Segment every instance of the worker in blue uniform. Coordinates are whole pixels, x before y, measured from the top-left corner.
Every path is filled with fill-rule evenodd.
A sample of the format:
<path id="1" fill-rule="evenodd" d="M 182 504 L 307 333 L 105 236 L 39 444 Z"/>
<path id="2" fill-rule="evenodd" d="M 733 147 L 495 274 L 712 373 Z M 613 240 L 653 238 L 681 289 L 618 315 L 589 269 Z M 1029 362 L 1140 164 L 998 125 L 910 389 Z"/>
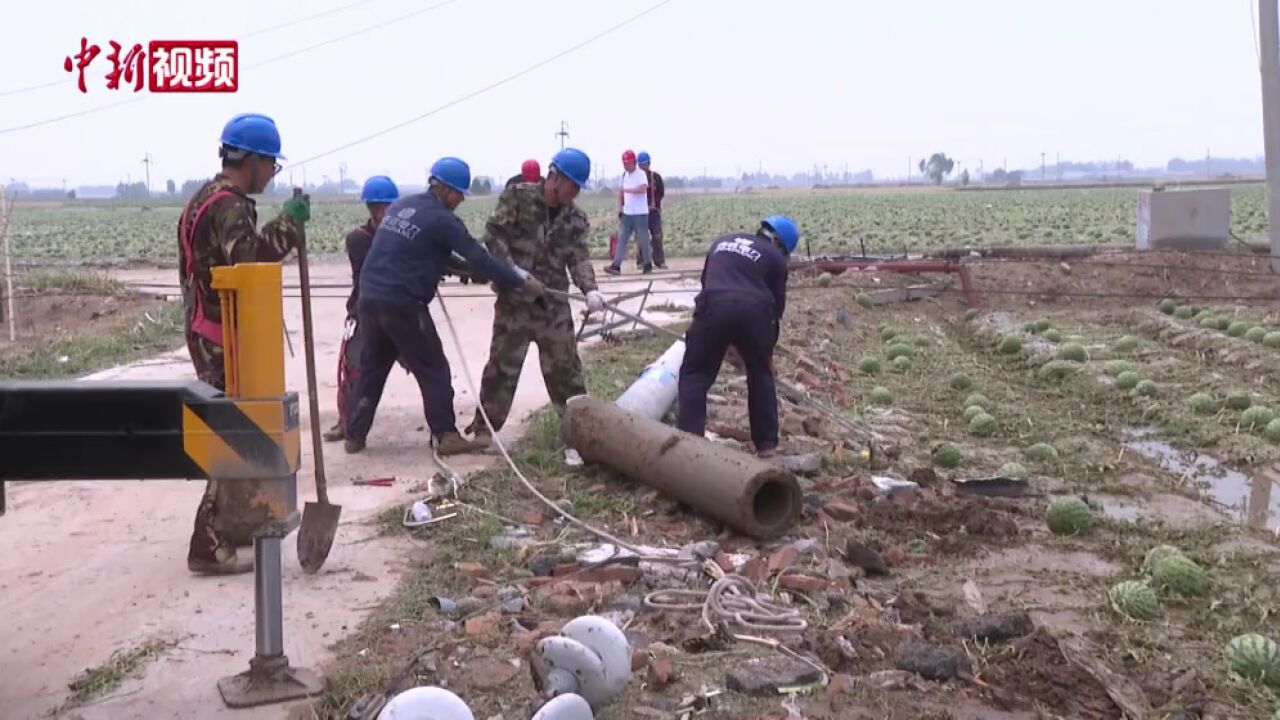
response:
<path id="1" fill-rule="evenodd" d="M 753 443 L 760 457 L 773 456 L 780 440 L 773 358 L 785 309 L 789 257 L 799 244 L 799 228 L 788 216 L 776 215 L 764 219 L 756 233 L 733 233 L 714 240 L 704 262 L 701 291 L 696 298 L 692 324 L 686 334 L 686 347 L 678 383 L 678 428 L 701 436 L 705 433 L 707 393 L 715 381 L 729 347 L 735 348 L 744 366 L 748 383 L 748 409 Z"/>
<path id="2" fill-rule="evenodd" d="M 376 231 L 359 279 L 358 323 L 365 335 L 354 407 L 345 426 L 345 449 L 349 454 L 362 451 L 388 376 L 399 356 L 419 385 L 433 442 L 441 456 L 480 451 L 484 446 L 465 439 L 457 430 L 450 368 L 428 307 L 454 253 L 461 257 L 475 274 L 486 277 L 503 290 L 519 290 L 521 297 L 533 302 L 543 296 L 544 286 L 522 269 L 492 256 L 472 237 L 454 211 L 468 193 L 472 178 L 469 167 L 461 158 L 445 157 L 432 164 L 427 192 L 401 197 L 388 208 Z"/>

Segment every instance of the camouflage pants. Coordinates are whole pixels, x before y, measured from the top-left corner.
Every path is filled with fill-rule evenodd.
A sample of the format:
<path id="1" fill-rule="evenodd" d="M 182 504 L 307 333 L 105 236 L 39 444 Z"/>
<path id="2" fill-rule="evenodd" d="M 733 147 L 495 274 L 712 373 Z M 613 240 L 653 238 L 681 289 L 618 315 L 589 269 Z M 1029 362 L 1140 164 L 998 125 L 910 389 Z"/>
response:
<path id="1" fill-rule="evenodd" d="M 229 555 L 234 555 L 234 545 L 220 537 L 215 527 L 218 511 L 218 483 L 209 479 L 197 509 L 193 531 L 190 541 L 188 559 L 215 563 L 225 561 Z M 224 392 L 226 387 L 223 349 L 197 334 L 188 332 L 187 345 L 198 379 Z"/>
<path id="2" fill-rule="evenodd" d="M 483 373 L 480 391 L 480 400 L 495 429 L 501 429 L 507 419 L 530 343 L 537 343 L 542 374 L 547 392 L 557 412 L 562 414 L 567 400 L 576 395 L 586 394 L 582 365 L 577 351 L 572 312 L 567 302 L 547 300 L 545 309 L 527 302 L 511 301 L 500 298 L 495 305 L 495 314 L 489 358 Z M 486 428 L 478 410 L 470 430 Z"/>

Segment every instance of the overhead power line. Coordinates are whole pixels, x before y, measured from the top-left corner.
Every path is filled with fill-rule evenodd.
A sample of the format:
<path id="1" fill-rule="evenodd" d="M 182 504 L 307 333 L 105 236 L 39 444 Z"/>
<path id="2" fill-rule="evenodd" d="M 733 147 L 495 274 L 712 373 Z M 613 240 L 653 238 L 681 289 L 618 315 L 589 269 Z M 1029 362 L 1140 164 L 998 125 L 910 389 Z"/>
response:
<path id="1" fill-rule="evenodd" d="M 650 14 L 674 0 L 663 0 L 646 9 L 615 24 L 570 47 L 521 70 L 476 90 L 454 99 L 429 111 L 363 137 L 289 165 L 288 168 L 295 168 L 377 138 L 432 116 L 468 100 L 479 96 L 528 74 L 593 43 Z"/>
<path id="2" fill-rule="evenodd" d="M 382 21 L 355 31 L 308 46 L 290 51 L 261 61 L 243 66 L 240 70 L 252 70 L 319 48 L 334 44 L 410 18 L 430 12 L 453 3 L 458 0 L 444 0 L 442 2 Z M 153 96 L 149 95 L 136 95 L 121 101 L 37 121 L 22 125 L 0 129 L 0 135 L 46 125 L 73 118 L 93 114 L 132 103 L 138 102 Z M 361 0 L 366 3 L 372 0 Z"/>
<path id="3" fill-rule="evenodd" d="M 359 0 L 332 9 L 295 19 L 276 25 L 260 29 L 241 35 L 239 39 L 245 39 L 274 31 L 291 27 L 316 19 L 335 14 L 362 5 L 377 1 L 375 0 Z M 42 83 L 13 89 L 0 91 L 0 97 L 11 96 L 64 84 L 64 78 L 50 82 Z"/>

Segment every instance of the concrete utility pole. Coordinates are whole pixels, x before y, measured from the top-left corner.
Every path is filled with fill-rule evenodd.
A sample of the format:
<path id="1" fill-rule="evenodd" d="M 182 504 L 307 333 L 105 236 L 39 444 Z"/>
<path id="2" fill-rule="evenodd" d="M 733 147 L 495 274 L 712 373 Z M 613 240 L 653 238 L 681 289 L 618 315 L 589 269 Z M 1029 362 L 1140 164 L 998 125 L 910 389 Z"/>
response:
<path id="1" fill-rule="evenodd" d="M 150 179 L 149 174 L 150 164 L 153 162 L 148 153 L 144 153 L 144 158 L 142 161 L 146 170 L 146 183 L 147 195 L 150 196 L 151 192 Z"/>
<path id="2" fill-rule="evenodd" d="M 339 173 L 340 177 L 339 188 L 339 195 L 345 195 L 345 185 L 346 173 L 348 168 L 347 164 L 344 162 L 339 164 Z"/>
<path id="3" fill-rule="evenodd" d="M 1262 97 L 1263 101 L 1264 139 L 1266 172 L 1268 195 L 1268 211 L 1271 263 L 1273 273 L 1280 274 L 1280 12 L 1277 8 L 1277 0 L 1259 0 L 1259 13 Z"/>
<path id="4" fill-rule="evenodd" d="M 565 139 L 570 136 L 567 127 L 567 122 L 562 120 L 560 125 L 560 129 L 556 134 L 560 139 L 560 149 L 563 150 L 565 146 Z"/>
<path id="5" fill-rule="evenodd" d="M 1045 180 L 1046 176 L 1046 162 L 1045 164 L 1046 153 L 1041 151 L 1042 161 L 1042 184 Z"/>

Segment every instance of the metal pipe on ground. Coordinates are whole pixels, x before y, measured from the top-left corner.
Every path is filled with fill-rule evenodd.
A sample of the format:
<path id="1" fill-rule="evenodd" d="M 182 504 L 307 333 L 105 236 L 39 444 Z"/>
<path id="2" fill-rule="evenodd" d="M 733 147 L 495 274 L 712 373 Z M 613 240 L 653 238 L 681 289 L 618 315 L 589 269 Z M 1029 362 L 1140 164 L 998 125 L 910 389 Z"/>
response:
<path id="1" fill-rule="evenodd" d="M 759 539 L 773 539 L 784 535 L 800 516 L 802 497 L 795 475 L 738 450 L 678 430 L 657 421 L 639 416 L 617 406 L 589 396 L 578 396 L 568 400 L 562 426 L 563 439 L 569 447 L 576 448 L 584 460 L 604 465 L 630 478 L 661 491 L 705 515 L 714 518 L 742 534 Z"/>

